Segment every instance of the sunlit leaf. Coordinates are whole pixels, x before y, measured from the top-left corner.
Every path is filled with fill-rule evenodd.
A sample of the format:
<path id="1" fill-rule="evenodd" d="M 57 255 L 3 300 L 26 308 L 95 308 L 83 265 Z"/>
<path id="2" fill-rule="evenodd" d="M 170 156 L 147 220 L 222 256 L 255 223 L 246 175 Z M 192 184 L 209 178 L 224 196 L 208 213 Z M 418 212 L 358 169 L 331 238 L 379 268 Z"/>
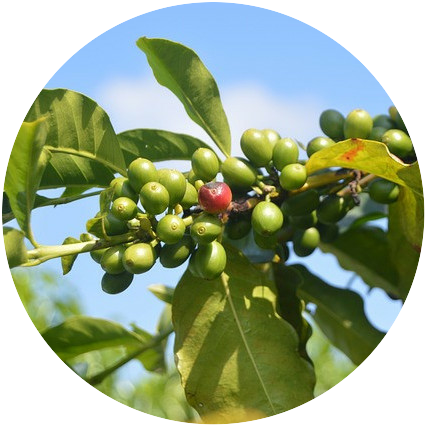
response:
<path id="1" fill-rule="evenodd" d="M 27 114 L 26 121 L 31 121 L 41 117 L 46 117 L 49 130 L 47 135 L 46 144 L 52 156 L 41 181 L 41 188 L 47 188 L 77 186 L 107 186 L 116 171 L 125 176 L 126 170 L 124 159 L 118 143 L 117 138 L 108 116 L 98 104 L 86 96 L 70 90 L 62 89 L 43 89 Z"/>
<path id="2" fill-rule="evenodd" d="M 27 260 L 27 251 L 24 242 L 24 238 L 25 236 L 23 232 L 9 227 L 3 227 L 3 234 L 6 252 L 8 263 L 10 268 L 16 267 L 26 262 Z"/>
<path id="3" fill-rule="evenodd" d="M 12 211 L 19 225 L 28 238 L 32 238 L 30 223 L 31 211 L 33 207 L 37 191 L 39 187 L 41 177 L 50 158 L 50 153 L 45 148 L 47 130 L 47 126 L 44 119 L 41 118 L 35 121 L 22 124 L 13 146 L 6 173 L 4 188 Z"/>
<path id="4" fill-rule="evenodd" d="M 276 287 L 238 251 L 234 247 L 226 246 L 228 261 L 223 277 L 210 281 L 195 278 L 187 271 L 176 287 L 173 303 L 173 322 L 175 329 L 175 357 L 189 403 L 203 416 L 213 412 L 219 414 L 222 421 L 227 421 L 235 409 L 248 410 L 254 409 L 272 415 L 293 408 L 310 400 L 313 396 L 314 376 L 312 367 L 298 352 L 298 338 L 294 328 L 276 313 Z"/>
<path id="5" fill-rule="evenodd" d="M 138 47 L 146 54 L 149 63 L 158 82 L 173 92 L 183 104 L 190 118 L 204 129 L 223 153 L 229 155 L 231 148 L 231 139 L 228 121 L 223 109 L 217 85 L 211 74 L 194 51 L 183 45 L 166 39 L 150 39 L 142 36 L 137 42 Z"/>

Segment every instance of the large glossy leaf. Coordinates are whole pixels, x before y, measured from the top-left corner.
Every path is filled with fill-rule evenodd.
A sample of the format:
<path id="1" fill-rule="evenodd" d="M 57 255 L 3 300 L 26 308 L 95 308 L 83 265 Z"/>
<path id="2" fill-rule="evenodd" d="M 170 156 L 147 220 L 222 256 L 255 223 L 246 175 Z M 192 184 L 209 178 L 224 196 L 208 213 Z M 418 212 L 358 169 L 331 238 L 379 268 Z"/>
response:
<path id="1" fill-rule="evenodd" d="M 293 408 L 312 399 L 315 379 L 312 367 L 298 352 L 298 338 L 294 328 L 276 313 L 276 289 L 273 283 L 267 280 L 264 274 L 259 271 L 235 248 L 227 245 L 226 250 L 228 258 L 226 269 L 221 278 L 209 281 L 196 278 L 187 271 L 176 287 L 173 303 L 173 321 L 175 332 L 175 358 L 188 401 L 202 416 L 215 412 L 220 416 L 221 423 L 228 423 L 234 410 L 255 410 L 271 415 Z"/>
<path id="2" fill-rule="evenodd" d="M 6 173 L 4 189 L 7 195 L 10 207 L 19 225 L 28 238 L 32 238 L 30 224 L 31 211 L 34 205 L 35 198 L 41 177 L 48 162 L 50 157 L 49 152 L 45 149 L 46 135 L 46 124 L 42 118 L 35 121 L 22 124 L 12 149 Z"/>
<path id="3" fill-rule="evenodd" d="M 138 157 L 143 157 L 155 162 L 170 160 L 190 160 L 194 151 L 201 147 L 209 147 L 207 144 L 198 139 L 191 136 L 162 130 L 148 129 L 137 129 L 123 132 L 118 134 L 118 140 L 124 155 L 125 161 L 128 167 L 129 163 Z"/>
<path id="4" fill-rule="evenodd" d="M 46 144 L 52 154 L 52 158 L 43 177 L 42 188 L 69 186 L 106 186 L 113 177 L 112 171 L 125 175 L 126 171 L 124 159 L 118 143 L 117 138 L 108 116 L 98 104 L 86 96 L 70 90 L 62 89 L 43 89 L 27 114 L 26 121 L 30 121 L 42 117 L 46 117 L 49 128 Z"/>
<path id="5" fill-rule="evenodd" d="M 163 39 L 150 39 L 142 36 L 137 42 L 138 47 L 146 54 L 149 63 L 158 82 L 173 92 L 183 104 L 190 118 L 204 129 L 224 154 L 229 155 L 231 148 L 231 139 L 228 121 L 223 109 L 217 85 L 211 74 L 194 51 L 181 44 Z"/>
<path id="6" fill-rule="evenodd" d="M 350 290 L 337 288 L 329 285 L 319 278 L 308 271 L 308 269 L 300 265 L 294 266 L 303 275 L 303 282 L 298 290 L 298 294 L 307 302 L 311 302 L 317 306 L 313 314 L 314 320 L 333 345 L 340 349 L 343 352 L 357 365 L 364 361 L 376 347 L 383 338 L 385 334 L 379 331 L 372 326 L 365 316 L 362 298 L 356 293 Z"/>

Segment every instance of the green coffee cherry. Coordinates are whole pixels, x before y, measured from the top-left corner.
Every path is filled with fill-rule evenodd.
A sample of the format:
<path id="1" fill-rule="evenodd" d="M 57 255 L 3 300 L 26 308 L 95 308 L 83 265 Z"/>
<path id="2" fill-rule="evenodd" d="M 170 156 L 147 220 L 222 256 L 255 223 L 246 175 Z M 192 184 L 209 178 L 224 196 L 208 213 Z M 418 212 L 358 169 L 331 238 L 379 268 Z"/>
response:
<path id="1" fill-rule="evenodd" d="M 107 249 L 103 255 L 101 259 L 100 265 L 105 272 L 109 274 L 119 274 L 125 271 L 122 261 L 124 252 L 126 248 L 121 245 L 117 245 L 119 246 L 114 246 Z"/>
<path id="2" fill-rule="evenodd" d="M 253 233 L 254 239 L 255 244 L 262 249 L 268 250 L 272 250 L 276 247 L 278 243 L 278 239 L 277 232 L 269 236 L 266 236 L 258 233 L 254 231 Z"/>
<path id="3" fill-rule="evenodd" d="M 373 140 L 375 140 L 381 142 L 383 136 L 387 130 L 386 128 L 377 126 L 379 127 L 373 127 L 368 139 Z"/>
<path id="4" fill-rule="evenodd" d="M 101 263 L 101 259 L 103 255 L 108 249 L 109 248 L 104 248 L 98 250 L 90 251 L 90 255 L 93 260 L 97 263 L 99 264 Z"/>
<path id="5" fill-rule="evenodd" d="M 170 202 L 169 194 L 167 189 L 160 183 L 156 182 L 150 182 L 145 184 L 142 188 L 140 192 L 140 200 L 143 207 L 147 212 L 154 215 L 161 214 L 169 206 Z"/>
<path id="6" fill-rule="evenodd" d="M 315 153 L 321 150 L 329 147 L 335 145 L 335 141 L 327 137 L 325 137 L 319 136 L 321 137 L 316 137 L 309 141 L 307 145 L 307 153 L 308 157 L 310 157 Z"/>
<path id="7" fill-rule="evenodd" d="M 167 244 L 173 244 L 178 242 L 183 236 L 185 232 L 186 228 L 185 224 L 182 218 L 176 215 L 168 214 L 159 220 L 156 229 L 156 233 L 160 240 Z"/>
<path id="8" fill-rule="evenodd" d="M 184 176 L 180 171 L 173 169 L 159 169 L 158 172 L 158 180 L 167 190 L 169 194 L 169 205 L 174 206 L 182 200 L 186 190 L 186 180 Z"/>
<path id="9" fill-rule="evenodd" d="M 124 221 L 128 221 L 134 218 L 138 211 L 137 206 L 135 202 L 129 198 L 124 197 L 120 197 L 114 200 L 111 208 L 111 212 L 113 216 L 120 220 Z"/>
<path id="10" fill-rule="evenodd" d="M 320 241 L 320 235 L 318 230 L 314 227 L 308 229 L 302 230 L 298 230 L 294 233 L 293 242 L 293 248 L 296 255 L 300 257 L 305 257 L 310 255 L 314 252 L 318 245 Z"/>
<path id="11" fill-rule="evenodd" d="M 195 186 L 195 182 L 198 180 L 200 180 L 200 178 L 196 176 L 193 170 L 194 169 L 191 169 L 188 174 L 187 177 L 187 181 L 194 186 Z"/>
<path id="12" fill-rule="evenodd" d="M 343 115 L 338 111 L 331 109 L 329 109 L 322 112 L 319 119 L 319 123 L 322 130 L 327 136 L 334 140 L 340 141 L 344 139 L 344 125 L 345 119 Z"/>
<path id="13" fill-rule="evenodd" d="M 275 143 L 273 151 L 273 158 L 272 156 L 274 166 L 279 170 L 282 170 L 286 165 L 298 162 L 299 153 L 299 149 L 297 143 L 293 139 L 289 138 L 284 138 L 280 139 Z"/>
<path id="14" fill-rule="evenodd" d="M 273 152 L 273 144 L 265 134 L 265 133 L 260 130 L 254 129 L 248 129 L 242 134 L 240 142 L 241 148 L 246 157 L 256 166 L 259 167 L 265 166 L 271 161 Z"/>
<path id="15" fill-rule="evenodd" d="M 191 159 L 192 169 L 195 175 L 200 179 L 205 182 L 209 182 L 213 180 L 216 176 L 219 171 L 220 167 L 219 161 L 215 153 L 211 149 L 205 148 L 198 148 L 193 154 Z"/>
<path id="16" fill-rule="evenodd" d="M 315 189 L 311 189 L 295 195 L 288 198 L 282 203 L 281 208 L 282 211 L 285 216 L 299 216 L 311 213 L 312 211 L 316 210 L 320 202 L 319 194 Z"/>
<path id="17" fill-rule="evenodd" d="M 144 273 L 151 269 L 155 263 L 157 256 L 155 249 L 148 243 L 137 243 L 126 248 L 123 254 L 122 261 L 123 267 L 130 273 L 135 274 L 139 274 Z"/>
<path id="18" fill-rule="evenodd" d="M 234 157 L 229 157 L 222 163 L 221 170 L 224 180 L 232 189 L 239 190 L 246 190 L 250 188 L 254 185 L 257 179 L 257 172 L 255 168 L 250 164 L 246 161 L 242 159 Z"/>
<path id="19" fill-rule="evenodd" d="M 307 172 L 305 166 L 297 163 L 291 164 L 285 166 L 281 171 L 279 179 L 280 184 L 283 189 L 290 190 L 295 190 L 301 188 L 305 183 L 307 179 Z"/>
<path id="20" fill-rule="evenodd" d="M 261 201 L 254 208 L 252 213 L 251 222 L 254 231 L 264 236 L 269 236 L 275 233 L 282 227 L 283 221 L 283 215 L 280 209 L 276 205 L 271 202 Z"/>
<path id="21" fill-rule="evenodd" d="M 203 279 L 212 280 L 218 278 L 225 269 L 227 259 L 225 250 L 219 242 L 215 241 L 208 244 L 200 245 L 198 249 L 193 253 L 194 257 L 194 265 L 197 272 Z"/>
<path id="22" fill-rule="evenodd" d="M 372 131 L 373 125 L 373 121 L 371 117 L 368 112 L 362 109 L 355 109 L 348 114 L 345 121 L 344 126 L 344 134 L 345 138 L 358 138 L 367 139 Z"/>
<path id="23" fill-rule="evenodd" d="M 133 281 L 134 275 L 125 271 L 123 273 L 117 274 L 113 274 L 105 273 L 102 278 L 101 285 L 102 289 L 105 293 L 112 294 L 118 294 L 122 292 L 128 288 Z"/>
<path id="24" fill-rule="evenodd" d="M 141 189 L 146 183 L 150 182 L 157 181 L 158 177 L 158 173 L 156 168 L 154 164 L 149 160 L 144 158 L 137 158 L 129 164 L 127 172 L 129 181 L 130 184 L 136 193 L 139 193 Z"/>
<path id="25" fill-rule="evenodd" d="M 104 219 L 104 225 L 105 231 L 108 236 L 113 236 L 123 234 L 127 232 L 128 228 L 126 222 L 121 220 L 117 218 L 110 212 L 109 212 Z"/>
<path id="26" fill-rule="evenodd" d="M 221 233 L 223 228 L 223 224 L 220 219 L 216 216 L 207 213 L 203 213 L 195 219 L 192 224 L 190 229 L 190 233 L 195 242 L 202 244 L 206 244 L 211 242 L 215 240 Z"/>
<path id="27" fill-rule="evenodd" d="M 341 220 L 346 215 L 348 211 L 348 207 L 347 202 L 344 198 L 336 195 L 329 195 L 323 199 L 317 209 L 317 217 L 320 222 L 327 224 L 335 223 Z"/>
<path id="28" fill-rule="evenodd" d="M 227 237 L 232 240 L 237 240 L 247 236 L 251 229 L 251 220 L 248 218 L 244 218 L 238 217 L 234 219 L 230 218 L 225 227 Z"/>
<path id="29" fill-rule="evenodd" d="M 198 202 L 198 193 L 196 189 L 192 184 L 187 181 L 186 184 L 186 188 L 185 193 L 181 201 L 180 200 L 180 205 L 184 208 L 182 209 L 187 209 L 197 204 Z"/>
<path id="30" fill-rule="evenodd" d="M 399 194 L 399 187 L 396 183 L 383 179 L 376 179 L 369 184 L 368 188 L 370 197 L 376 202 L 383 204 L 390 204 L 397 201 Z"/>
<path id="31" fill-rule="evenodd" d="M 297 216 L 291 216 L 290 219 L 290 224 L 295 228 L 302 229 L 306 229 L 314 226 L 318 223 L 316 211 L 314 211 L 308 214 Z"/>
<path id="32" fill-rule="evenodd" d="M 386 131 L 382 137 L 382 142 L 386 144 L 390 152 L 397 156 L 401 158 L 406 157 L 413 149 L 413 145 L 411 140 L 409 136 L 401 130 L 393 129 Z"/>
<path id="33" fill-rule="evenodd" d="M 121 197 L 126 197 L 131 199 L 135 202 L 139 201 L 138 200 L 138 195 L 133 189 L 129 182 L 128 178 L 122 177 L 118 177 L 113 179 L 110 183 L 110 187 L 114 188 L 113 200 L 114 199 Z"/>
<path id="34" fill-rule="evenodd" d="M 403 118 L 397 108 L 396 109 L 394 113 L 394 118 L 395 126 L 399 129 L 403 131 L 407 134 L 409 134 L 409 130 L 408 130 Z"/>
<path id="35" fill-rule="evenodd" d="M 166 268 L 173 268 L 177 267 L 181 265 L 188 259 L 190 255 L 193 251 L 195 247 L 195 243 L 190 235 L 184 235 L 182 239 L 176 243 L 171 245 L 165 244 L 161 249 L 159 257 L 161 265 Z"/>
<path id="36" fill-rule="evenodd" d="M 265 136 L 273 147 L 274 147 L 278 140 L 282 139 L 281 138 L 279 134 L 279 133 L 274 130 L 270 129 L 263 129 L 262 131 Z"/>
<path id="37" fill-rule="evenodd" d="M 383 114 L 382 114 L 375 116 L 373 119 L 373 126 L 375 127 L 379 127 L 384 128 L 387 130 L 395 128 L 395 123 L 390 116 Z"/>

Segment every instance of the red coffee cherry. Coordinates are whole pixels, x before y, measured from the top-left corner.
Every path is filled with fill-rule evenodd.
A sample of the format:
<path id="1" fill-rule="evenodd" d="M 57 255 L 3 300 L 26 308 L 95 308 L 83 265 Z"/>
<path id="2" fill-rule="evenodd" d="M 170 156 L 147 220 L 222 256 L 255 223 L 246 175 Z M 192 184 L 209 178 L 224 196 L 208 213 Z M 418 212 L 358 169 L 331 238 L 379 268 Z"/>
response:
<path id="1" fill-rule="evenodd" d="M 226 183 L 218 182 L 211 182 L 204 185 L 199 189 L 198 196 L 198 201 L 201 207 L 207 212 L 213 214 L 221 212 L 226 210 L 230 203 L 232 199 L 232 193 L 230 187 Z"/>

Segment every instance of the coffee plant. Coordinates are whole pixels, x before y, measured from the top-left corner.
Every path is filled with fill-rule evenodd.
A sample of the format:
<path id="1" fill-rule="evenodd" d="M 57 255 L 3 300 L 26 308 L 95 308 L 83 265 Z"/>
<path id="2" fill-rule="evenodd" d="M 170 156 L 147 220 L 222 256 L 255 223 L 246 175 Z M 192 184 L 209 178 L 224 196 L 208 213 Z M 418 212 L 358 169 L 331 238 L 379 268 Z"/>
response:
<path id="1" fill-rule="evenodd" d="M 297 257 L 307 257 L 317 250 L 334 255 L 343 269 L 357 273 L 370 288 L 381 288 L 393 299 L 405 300 L 413 280 L 420 253 L 423 228 L 423 194 L 418 162 L 407 130 L 395 106 L 373 119 L 365 109 L 355 109 L 345 117 L 337 110 L 326 110 L 317 118 L 323 132 L 305 145 L 272 129 L 247 129 L 240 137 L 240 147 L 245 157 L 232 156 L 230 130 L 215 80 L 193 50 L 172 41 L 142 37 L 136 44 L 145 53 L 156 80 L 178 96 L 190 118 L 205 130 L 213 145 L 188 135 L 153 129 L 135 129 L 116 134 L 105 111 L 87 96 L 67 89 L 43 89 L 30 109 L 17 135 L 6 172 L 3 203 L 3 223 L 16 219 L 20 229 L 4 226 L 6 253 L 10 267 L 32 267 L 60 257 L 64 275 L 70 272 L 79 255 L 89 254 L 104 273 L 98 289 L 113 295 L 126 291 L 140 275 L 155 267 L 174 268 L 186 264 L 186 269 L 175 288 L 156 284 L 148 289 L 166 304 L 155 336 L 133 325 L 132 330 L 110 321 L 77 315 L 41 333 L 46 341 L 62 360 L 68 363 L 83 353 L 113 347 L 123 347 L 126 354 L 105 370 L 85 379 L 94 386 L 128 362 L 138 358 L 149 372 L 164 371 L 164 347 L 173 331 L 176 366 L 188 401 L 203 419 L 223 423 L 274 415 L 312 400 L 315 383 L 314 366 L 306 348 L 313 320 L 331 342 L 357 365 L 364 361 L 385 336 L 366 319 L 362 298 L 352 290 L 334 287 L 297 262 Z M 31 228 L 32 209 L 69 203 L 98 195 L 99 209 L 88 214 L 86 228 L 53 247 L 39 243 Z M 185 172 L 161 167 L 162 160 L 187 160 L 191 164 Z M 38 194 L 42 189 L 63 188 L 62 196 L 51 198 Z M 374 220 L 387 218 L 388 228 L 372 224 Z"/>

